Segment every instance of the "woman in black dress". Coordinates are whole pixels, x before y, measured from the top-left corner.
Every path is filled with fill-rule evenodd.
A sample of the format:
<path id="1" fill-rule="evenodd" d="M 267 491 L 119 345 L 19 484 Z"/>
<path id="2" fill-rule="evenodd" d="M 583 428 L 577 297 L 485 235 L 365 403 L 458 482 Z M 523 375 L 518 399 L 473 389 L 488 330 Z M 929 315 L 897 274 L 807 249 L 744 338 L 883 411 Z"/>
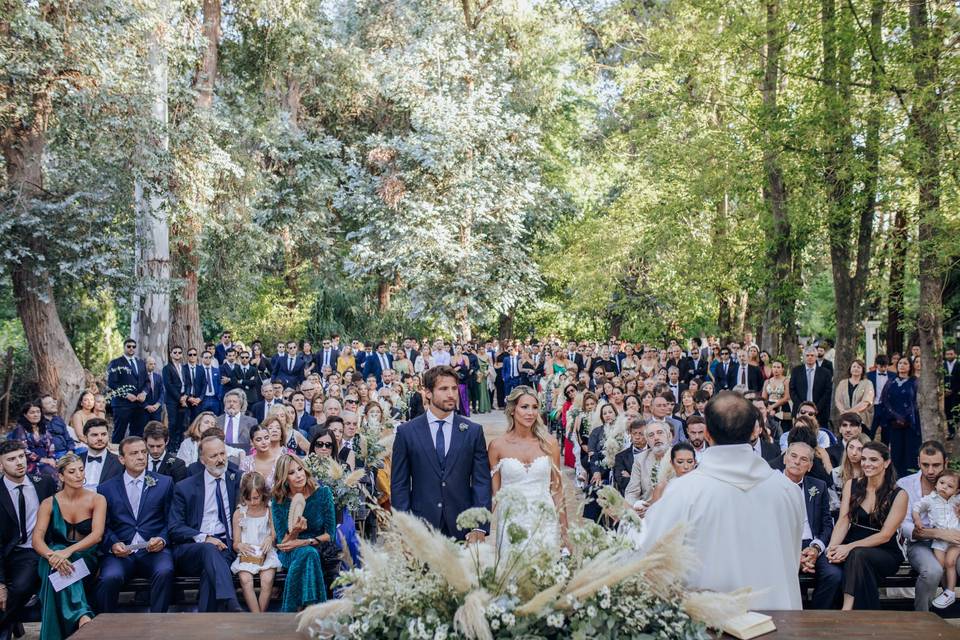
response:
<path id="1" fill-rule="evenodd" d="M 889 449 L 881 443 L 871 442 L 863 446 L 861 462 L 864 477 L 848 480 L 843 489 L 840 515 L 826 551 L 829 562 L 843 565 L 844 576 L 843 593 L 843 610 L 862 609 L 880 609 L 878 583 L 881 578 L 896 574 L 904 557 L 896 541 L 896 532 L 906 515 L 908 504 L 907 494 L 896 483 L 896 474 L 891 462 Z"/>

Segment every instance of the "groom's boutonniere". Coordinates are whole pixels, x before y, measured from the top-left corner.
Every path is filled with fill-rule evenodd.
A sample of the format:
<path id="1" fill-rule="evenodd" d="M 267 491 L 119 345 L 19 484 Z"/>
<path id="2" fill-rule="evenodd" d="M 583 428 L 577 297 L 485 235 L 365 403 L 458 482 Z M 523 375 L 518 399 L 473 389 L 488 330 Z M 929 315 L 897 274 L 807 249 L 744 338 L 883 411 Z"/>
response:
<path id="1" fill-rule="evenodd" d="M 467 431 L 468 427 L 468 425 L 464 423 L 462 423 L 459 425 L 459 429 L 462 433 L 463 432 Z"/>
<path id="2" fill-rule="evenodd" d="M 816 486 L 812 486 L 808 491 L 808 495 L 810 499 L 812 499 L 817 495 L 818 495 L 819 491 Z"/>
<path id="3" fill-rule="evenodd" d="M 144 482 L 146 487 L 148 488 L 153 487 L 157 484 L 156 478 L 155 478 L 149 475 L 147 475 Z"/>

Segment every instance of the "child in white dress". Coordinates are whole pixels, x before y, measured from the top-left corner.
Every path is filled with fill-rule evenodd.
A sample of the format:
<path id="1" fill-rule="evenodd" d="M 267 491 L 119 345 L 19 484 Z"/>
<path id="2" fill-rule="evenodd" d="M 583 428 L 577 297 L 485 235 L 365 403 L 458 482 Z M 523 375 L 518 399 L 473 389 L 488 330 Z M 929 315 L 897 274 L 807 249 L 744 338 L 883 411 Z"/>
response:
<path id="1" fill-rule="evenodd" d="M 269 603 L 276 570 L 281 564 L 273 547 L 275 535 L 268 500 L 265 479 L 260 473 L 253 471 L 243 475 L 240 484 L 241 503 L 234 512 L 232 530 L 241 534 L 234 539 L 234 551 L 238 554 L 231 566 L 231 571 L 239 576 L 245 600 L 250 612 L 259 613 L 267 610 Z M 254 588 L 253 575 L 260 575 L 260 593 L 258 598 Z"/>
<path id="2" fill-rule="evenodd" d="M 933 491 L 919 500 L 913 509 L 912 516 L 916 527 L 922 528 L 921 516 L 927 514 L 930 528 L 958 530 L 960 526 L 960 518 L 957 511 L 960 506 L 960 475 L 951 470 L 946 470 L 940 476 Z M 956 601 L 955 591 L 957 578 L 956 564 L 960 554 L 960 545 L 954 545 L 938 539 L 931 544 L 933 553 L 944 569 L 944 591 L 931 602 L 935 608 L 946 608 Z"/>

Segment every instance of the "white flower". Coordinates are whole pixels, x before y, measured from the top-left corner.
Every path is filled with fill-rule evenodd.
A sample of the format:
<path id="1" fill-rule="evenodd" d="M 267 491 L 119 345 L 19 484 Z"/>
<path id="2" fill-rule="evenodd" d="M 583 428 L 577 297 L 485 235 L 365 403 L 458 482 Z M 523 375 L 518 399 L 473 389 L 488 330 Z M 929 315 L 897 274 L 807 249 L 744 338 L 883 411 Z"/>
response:
<path id="1" fill-rule="evenodd" d="M 548 616 L 546 622 L 549 627 L 560 629 L 564 623 L 564 615 L 557 613 Z"/>
<path id="2" fill-rule="evenodd" d="M 507 613 L 502 616 L 502 620 L 504 624 L 509 627 L 514 625 L 516 621 L 515 616 L 511 613 Z"/>
<path id="3" fill-rule="evenodd" d="M 510 583 L 507 587 L 507 593 L 512 596 L 516 595 L 518 591 L 518 589 L 515 583 Z"/>
<path id="4" fill-rule="evenodd" d="M 492 630 L 497 631 L 500 627 L 500 622 L 499 618 L 493 618 L 490 622 L 490 626 Z"/>
<path id="5" fill-rule="evenodd" d="M 596 617 L 597 613 L 596 609 L 593 605 L 589 605 L 587 609 L 587 617 L 592 618 Z"/>

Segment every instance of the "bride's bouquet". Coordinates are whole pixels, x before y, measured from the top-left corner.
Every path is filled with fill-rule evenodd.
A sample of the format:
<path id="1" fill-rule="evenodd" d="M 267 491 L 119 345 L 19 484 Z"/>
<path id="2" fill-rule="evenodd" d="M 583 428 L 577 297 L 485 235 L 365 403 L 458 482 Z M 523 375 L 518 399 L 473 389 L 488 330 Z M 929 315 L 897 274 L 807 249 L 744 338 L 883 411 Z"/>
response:
<path id="1" fill-rule="evenodd" d="M 560 639 L 616 638 L 707 639 L 707 628 L 718 628 L 725 621 L 746 611 L 748 593 L 723 594 L 686 591 L 681 578 L 694 559 L 692 551 L 676 541 L 683 539 L 683 530 L 674 530 L 643 556 L 628 541 L 588 520 L 570 529 L 569 533 L 574 552 L 565 556 L 536 544 L 524 546 L 538 535 L 515 521 L 497 528 L 510 539 L 509 552 L 500 554 L 497 544 L 457 545 L 415 516 L 396 511 L 377 545 L 362 541 L 363 568 L 342 574 L 335 586 L 344 588 L 342 598 L 312 607 L 300 614 L 300 629 L 315 639 L 340 638 L 405 638 L 426 640 L 516 638 Z M 468 530 L 489 523 L 491 515 L 486 509 L 469 509 L 458 518 L 458 526 Z"/>

